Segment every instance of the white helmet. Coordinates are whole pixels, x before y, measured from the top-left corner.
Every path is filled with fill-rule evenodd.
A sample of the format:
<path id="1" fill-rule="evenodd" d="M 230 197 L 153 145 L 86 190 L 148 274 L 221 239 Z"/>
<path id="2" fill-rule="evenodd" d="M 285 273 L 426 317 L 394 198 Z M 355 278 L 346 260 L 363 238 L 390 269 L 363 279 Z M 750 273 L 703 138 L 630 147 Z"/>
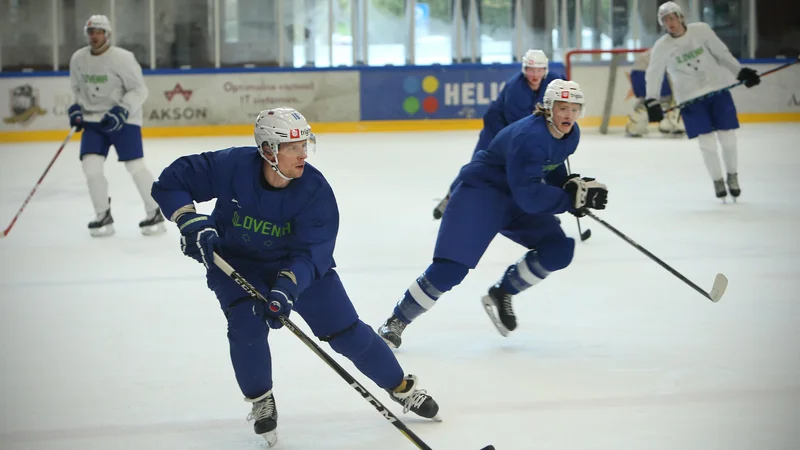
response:
<path id="1" fill-rule="evenodd" d="M 545 53 L 541 50 L 531 49 L 527 51 L 522 59 L 522 72 L 525 72 L 526 67 L 541 68 L 545 68 L 545 78 L 549 70 L 548 59 Z"/>
<path id="2" fill-rule="evenodd" d="M 683 20 L 684 16 L 680 7 L 678 4 L 672 1 L 669 1 L 659 6 L 658 11 L 658 22 L 663 28 L 664 24 L 663 21 L 665 17 L 671 14 L 676 14 L 679 19 Z"/>
<path id="3" fill-rule="evenodd" d="M 110 22 L 107 16 L 103 15 L 92 15 L 87 21 L 84 27 L 84 34 L 88 36 L 88 29 L 99 29 L 104 30 L 106 39 L 109 39 L 112 30 Z"/>
<path id="4" fill-rule="evenodd" d="M 559 79 L 555 79 L 548 84 L 543 97 L 543 108 L 551 112 L 556 101 L 581 104 L 581 113 L 579 117 L 583 117 L 584 109 L 584 95 L 582 90 L 576 82 Z"/>
<path id="5" fill-rule="evenodd" d="M 267 152 L 271 155 L 277 155 L 281 143 L 308 141 L 308 150 L 314 151 L 316 140 L 315 135 L 311 132 L 311 128 L 304 116 L 293 108 L 282 107 L 261 111 L 255 122 L 254 136 L 260 154 L 283 179 L 290 179 L 282 174 L 277 168 L 277 159 L 273 162 L 268 159 L 264 149 L 264 143 L 268 144 Z"/>

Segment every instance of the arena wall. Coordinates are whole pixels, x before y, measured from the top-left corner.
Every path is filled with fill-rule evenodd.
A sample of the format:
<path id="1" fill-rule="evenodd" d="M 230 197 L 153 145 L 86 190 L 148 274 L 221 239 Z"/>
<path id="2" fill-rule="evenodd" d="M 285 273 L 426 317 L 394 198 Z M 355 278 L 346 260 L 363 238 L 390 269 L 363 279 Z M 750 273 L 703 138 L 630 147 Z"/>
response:
<path id="1" fill-rule="evenodd" d="M 281 106 L 293 106 L 306 114 L 316 133 L 480 129 L 482 116 L 507 79 L 519 70 L 519 65 L 466 65 L 450 65 L 347 68 L 158 70 L 145 72 L 145 79 L 150 92 L 143 111 L 145 137 L 171 137 L 251 134 L 253 120 L 260 110 Z M 66 111 L 72 101 L 68 74 L 63 72 L 0 73 L 0 142 L 60 140 L 66 135 L 68 121 Z M 750 89 L 739 87 L 732 90 L 741 122 L 800 122 L 800 69 L 798 64 L 764 78 L 760 86 Z M 608 86 L 609 68 L 606 62 L 575 64 L 571 75 L 584 89 L 587 101 L 586 115 L 580 122 L 583 128 L 599 126 Z M 630 63 L 619 66 L 614 90 L 611 126 L 622 126 L 635 102 L 629 83 Z M 786 60 L 741 61 L 760 72 L 782 65 Z M 563 73 L 564 67 L 556 62 L 550 69 Z"/>

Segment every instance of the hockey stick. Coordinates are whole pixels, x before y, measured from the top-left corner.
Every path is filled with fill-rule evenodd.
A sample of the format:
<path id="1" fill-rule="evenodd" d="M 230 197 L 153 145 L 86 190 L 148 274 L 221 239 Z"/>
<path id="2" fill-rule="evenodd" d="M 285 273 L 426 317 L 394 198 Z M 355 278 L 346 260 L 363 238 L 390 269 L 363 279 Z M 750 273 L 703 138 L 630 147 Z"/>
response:
<path id="1" fill-rule="evenodd" d="M 69 133 L 66 137 L 37 182 L 21 206 L 9 225 L 3 232 L 2 236 L 0 238 L 5 238 L 10 232 L 12 228 L 24 209 L 35 193 L 38 187 L 57 159 L 75 132 L 75 128 L 71 128 Z"/>
<path id="2" fill-rule="evenodd" d="M 576 216 L 576 220 L 579 233 L 581 241 L 585 241 L 591 237 L 591 230 L 587 228 L 585 232 L 582 231 L 581 223 L 579 217 Z M 568 157 L 566 160 L 566 166 L 568 175 L 572 173 L 569 162 Z"/>
<path id="3" fill-rule="evenodd" d="M 687 106 L 693 104 L 724 92 L 743 84 L 744 84 L 744 81 L 739 81 L 726 87 L 686 101 L 680 104 L 671 107 L 664 111 L 665 114 L 676 109 L 682 109 Z M 797 57 L 792 61 L 759 74 L 759 77 L 763 77 L 800 62 L 800 57 Z"/>
<path id="4" fill-rule="evenodd" d="M 606 227 L 615 234 L 649 257 L 651 259 L 667 270 L 675 276 L 713 302 L 719 302 L 727 287 L 728 281 L 726 277 L 720 273 L 717 274 L 710 292 L 708 292 L 703 289 L 674 269 L 640 245 L 608 223 L 590 211 L 584 209 L 584 213 Z"/>
<path id="5" fill-rule="evenodd" d="M 288 318 L 280 316 L 279 321 L 304 343 L 310 349 L 338 374 L 382 415 L 413 443 L 421 450 L 433 450 L 425 443 L 356 380 L 321 348 L 314 342 Z M 253 298 L 260 301 L 267 302 L 269 301 L 251 284 L 215 252 L 214 257 L 214 263 L 218 267 L 238 284 Z M 495 450 L 494 446 L 490 445 L 480 450 Z"/>

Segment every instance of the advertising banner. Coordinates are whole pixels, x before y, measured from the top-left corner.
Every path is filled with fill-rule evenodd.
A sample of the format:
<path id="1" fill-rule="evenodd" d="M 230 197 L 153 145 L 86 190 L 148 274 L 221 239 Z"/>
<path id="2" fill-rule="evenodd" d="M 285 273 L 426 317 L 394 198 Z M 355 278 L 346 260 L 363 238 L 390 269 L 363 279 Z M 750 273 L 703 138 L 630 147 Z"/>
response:
<path id="1" fill-rule="evenodd" d="M 359 120 L 359 108 L 358 71 L 312 71 L 308 72 L 279 72 L 161 75 L 145 76 L 150 94 L 144 106 L 144 124 L 151 127 L 216 124 L 251 124 L 262 110 L 283 106 L 297 108 L 311 122 L 353 122 Z"/>
<path id="2" fill-rule="evenodd" d="M 404 120 L 481 118 L 504 85 L 506 80 L 520 70 L 520 66 L 478 66 L 462 67 L 455 66 L 436 66 L 401 70 L 388 68 L 364 70 L 361 74 L 361 120 Z"/>
<path id="3" fill-rule="evenodd" d="M 310 122 L 355 122 L 359 120 L 359 73 L 355 71 L 306 71 L 292 72 L 144 75 L 149 94 L 143 106 L 144 127 L 163 127 L 223 124 L 232 125 L 251 124 L 261 110 L 282 106 L 294 107 L 303 113 Z M 67 111 L 73 100 L 69 78 L 65 76 L 40 77 L 0 78 L 0 131 L 46 130 L 69 129 Z"/>

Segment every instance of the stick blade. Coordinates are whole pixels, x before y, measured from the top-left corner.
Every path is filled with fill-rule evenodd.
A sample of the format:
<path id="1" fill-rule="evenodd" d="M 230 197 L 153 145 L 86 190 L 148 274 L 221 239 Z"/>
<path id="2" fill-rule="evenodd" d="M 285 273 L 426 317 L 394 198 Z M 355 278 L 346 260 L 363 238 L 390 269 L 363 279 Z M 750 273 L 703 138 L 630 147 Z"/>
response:
<path id="1" fill-rule="evenodd" d="M 725 292 L 728 284 L 728 280 L 724 274 L 718 273 L 716 276 L 714 283 L 711 290 L 709 294 L 709 299 L 713 302 L 719 302 L 721 298 Z"/>
<path id="2" fill-rule="evenodd" d="M 493 445 L 489 445 L 485 447 L 480 450 L 495 450 L 495 447 Z"/>

